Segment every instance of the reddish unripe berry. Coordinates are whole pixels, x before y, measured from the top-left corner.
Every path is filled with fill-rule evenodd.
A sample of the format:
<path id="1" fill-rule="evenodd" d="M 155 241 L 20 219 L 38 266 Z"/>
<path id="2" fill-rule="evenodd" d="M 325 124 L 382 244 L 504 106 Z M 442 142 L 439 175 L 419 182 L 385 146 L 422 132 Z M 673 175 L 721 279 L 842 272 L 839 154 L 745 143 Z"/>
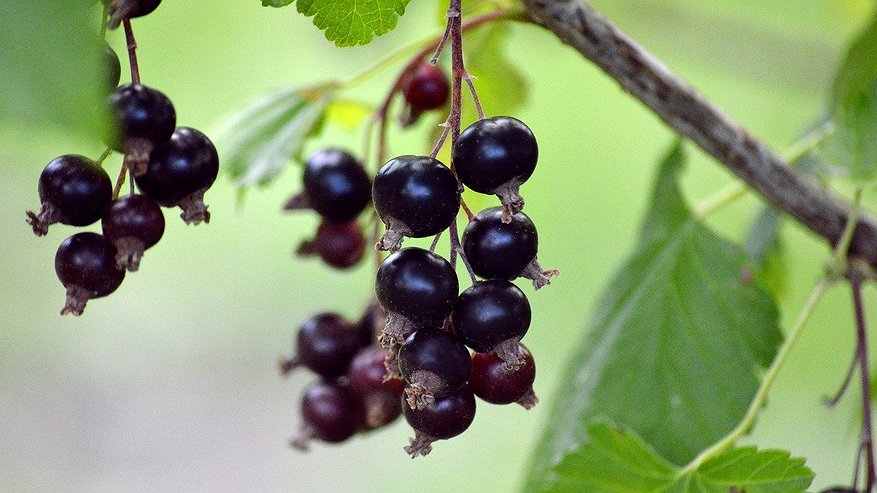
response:
<path id="1" fill-rule="evenodd" d="M 328 382 L 319 382 L 307 388 L 303 397 L 301 407 L 303 422 L 295 436 L 290 441 L 291 446 L 301 449 L 306 449 L 310 440 L 315 439 L 330 443 L 338 443 L 344 441 L 354 435 L 363 426 L 360 404 L 349 389 L 336 383 Z"/>
<path id="2" fill-rule="evenodd" d="M 421 112 L 440 108 L 446 104 L 448 100 L 450 89 L 448 78 L 440 68 L 428 62 L 422 62 L 404 83 L 403 94 L 411 112 L 406 119 L 413 122 Z"/>
<path id="3" fill-rule="evenodd" d="M 390 376 L 385 367 L 385 360 L 390 353 L 387 349 L 375 346 L 370 346 L 361 349 L 351 362 L 347 375 L 349 389 L 360 399 L 363 408 L 365 425 L 367 429 L 374 429 L 388 424 L 401 415 L 401 408 L 399 400 L 403 392 L 405 382 L 401 379 Z"/>
<path id="4" fill-rule="evenodd" d="M 361 228 L 357 222 L 343 223 L 332 223 L 323 221 L 318 228 L 315 238 L 310 241 L 301 242 L 296 253 L 300 256 L 318 255 L 328 265 L 337 269 L 347 269 L 357 264 L 362 258 L 364 254 L 366 241 Z"/>
<path id="5" fill-rule="evenodd" d="M 488 402 L 495 404 L 508 404 L 516 402 L 528 409 L 532 408 L 538 401 L 532 387 L 535 380 L 535 365 L 531 352 L 524 346 L 519 344 L 519 351 L 522 357 L 520 364 L 517 369 L 511 369 L 498 355 L 475 352 L 472 356 L 472 370 L 469 385 L 475 395 Z"/>

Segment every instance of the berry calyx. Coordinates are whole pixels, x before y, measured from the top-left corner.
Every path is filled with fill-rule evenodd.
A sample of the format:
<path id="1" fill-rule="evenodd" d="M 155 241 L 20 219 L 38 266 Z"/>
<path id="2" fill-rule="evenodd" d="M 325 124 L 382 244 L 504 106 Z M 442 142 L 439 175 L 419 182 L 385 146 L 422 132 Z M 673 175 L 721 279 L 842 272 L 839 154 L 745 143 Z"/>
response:
<path id="1" fill-rule="evenodd" d="M 40 176 L 38 189 L 41 205 L 39 213 L 27 211 L 28 221 L 37 236 L 46 235 L 49 225 L 57 223 L 79 226 L 84 226 L 97 222 L 112 199 L 112 183 L 106 171 L 89 158 L 79 155 L 63 155 L 53 160 L 45 167 Z"/>
<path id="2" fill-rule="evenodd" d="M 510 216 L 510 221 L 503 221 L 503 208 L 493 207 L 480 212 L 471 220 L 464 231 L 462 241 L 464 252 L 475 274 L 488 280 L 493 278 L 511 280 L 519 276 L 531 279 L 536 290 L 550 283 L 550 278 L 559 274 L 556 270 L 543 270 L 536 259 L 538 247 L 538 237 L 536 228 L 528 216 L 521 211 Z"/>
<path id="3" fill-rule="evenodd" d="M 306 320 L 301 326 L 297 335 L 295 356 L 282 362 L 280 368 L 281 374 L 286 375 L 298 366 L 304 366 L 326 378 L 334 378 L 345 374 L 351 360 L 362 345 L 358 329 L 336 313 L 320 313 Z"/>
<path id="4" fill-rule="evenodd" d="M 303 180 L 303 191 L 289 200 L 284 207 L 286 210 L 313 209 L 327 221 L 337 223 L 346 223 L 354 220 L 363 211 L 370 201 L 371 184 L 363 166 L 355 157 L 342 149 L 328 148 L 316 152 L 305 162 Z"/>
<path id="5" fill-rule="evenodd" d="M 428 455 L 432 449 L 432 443 L 437 440 L 448 439 L 463 433 L 471 424 L 474 419 L 476 408 L 475 398 L 469 387 L 465 386 L 455 392 L 435 399 L 432 403 L 420 409 L 413 409 L 403 402 L 403 413 L 408 423 L 415 430 L 415 435 L 404 449 L 412 458 Z"/>
<path id="6" fill-rule="evenodd" d="M 499 197 L 505 211 L 504 222 L 510 221 L 510 216 L 523 208 L 524 202 L 519 193 L 519 188 L 532 174 L 535 169 L 538 157 L 538 147 L 532 131 L 521 121 L 509 116 L 498 116 L 480 120 L 467 127 L 460 135 L 452 149 L 452 158 L 458 177 L 464 185 L 479 193 L 495 194 Z"/>
<path id="7" fill-rule="evenodd" d="M 427 250 L 412 247 L 399 250 L 386 258 L 378 270 L 375 290 L 377 299 L 388 315 L 388 321 L 380 337 L 380 343 L 386 347 L 403 343 L 408 336 L 416 327 L 439 323 L 452 312 L 459 288 L 456 272 L 447 260 Z"/>
<path id="8" fill-rule="evenodd" d="M 123 20 L 133 18 L 145 16 L 154 11 L 160 4 L 162 0 L 104 0 L 104 4 L 108 4 L 109 10 L 109 18 L 107 23 L 110 28 L 117 28 Z"/>
<path id="9" fill-rule="evenodd" d="M 55 259 L 55 268 L 58 279 L 67 290 L 66 301 L 61 314 L 81 315 L 88 300 L 109 295 L 117 289 L 125 277 L 125 271 L 116 268 L 115 249 L 102 235 L 83 231 L 65 239 L 58 248 Z"/>
<path id="10" fill-rule="evenodd" d="M 217 176 L 219 168 L 219 161 L 216 148 L 207 136 L 195 129 L 187 127 L 178 127 L 167 142 L 153 150 L 144 173 L 140 176 L 135 176 L 135 181 L 140 190 L 164 207 L 178 206 L 182 209 L 181 218 L 188 224 L 209 223 L 210 217 L 208 207 L 203 201 L 204 193 L 211 187 Z"/>
<path id="11" fill-rule="evenodd" d="M 538 403 L 538 399 L 533 391 L 532 386 L 535 380 L 535 365 L 531 352 L 524 346 L 519 343 L 518 347 L 521 358 L 521 362 L 517 369 L 511 369 L 498 355 L 475 352 L 472 356 L 472 368 L 469 385 L 475 395 L 489 403 L 498 404 L 504 404 L 517 403 L 529 410 Z"/>
<path id="12" fill-rule="evenodd" d="M 422 156 L 403 155 L 392 159 L 383 165 L 374 179 L 372 195 L 375 208 L 387 228 L 386 232 L 381 238 L 377 246 L 380 250 L 397 250 L 405 236 L 418 238 L 434 235 L 448 228 L 455 218 L 460 206 L 460 194 L 455 177 L 450 169 L 434 158 Z"/>
<path id="13" fill-rule="evenodd" d="M 439 68 L 431 63 L 424 61 L 418 65 L 414 72 L 403 83 L 402 91 L 407 105 L 407 110 L 401 117 L 402 126 L 412 125 L 423 112 L 440 108 L 447 103 L 450 91 L 450 86 L 447 75 Z"/>
<path id="14" fill-rule="evenodd" d="M 315 238 L 301 243 L 296 251 L 298 256 L 309 256 L 318 255 L 326 264 L 337 269 L 347 269 L 358 263 L 363 257 L 366 241 L 361 228 L 357 222 L 341 223 L 322 222 L 318 228 Z"/>
<path id="15" fill-rule="evenodd" d="M 454 391 L 464 386 L 469 378 L 472 365 L 468 349 L 453 335 L 440 329 L 428 328 L 421 328 L 409 336 L 398 352 L 399 372 L 408 384 L 405 389 L 408 405 L 413 408 L 422 409 L 439 397 Z"/>
<path id="16" fill-rule="evenodd" d="M 111 112 L 111 119 L 115 133 L 107 139 L 107 144 L 115 150 L 125 154 L 125 163 L 135 177 L 143 175 L 153 149 L 167 142 L 175 131 L 176 115 L 173 104 L 165 94 L 155 89 L 139 84 L 124 84 L 116 89 L 109 97 L 109 105 Z"/>
<path id="17" fill-rule="evenodd" d="M 301 406 L 303 422 L 294 436 L 290 440 L 290 445 L 301 450 L 307 450 L 310 440 L 316 439 L 329 443 L 337 443 L 345 441 L 356 433 L 362 425 L 362 412 L 357 400 L 348 388 L 336 383 L 328 382 L 320 382 L 310 386 L 305 392 Z"/>
<path id="18" fill-rule="evenodd" d="M 116 256 L 117 268 L 132 271 L 138 270 L 141 259 L 145 250 L 155 245 L 162 237 L 165 226 L 165 220 L 159 205 L 152 199 L 145 195 L 130 195 L 116 199 L 105 212 L 102 219 L 102 230 L 104 235 L 110 243 L 114 245 L 117 251 Z"/>
<path id="19" fill-rule="evenodd" d="M 517 342 L 524 336 L 529 327 L 531 319 L 531 311 L 529 303 L 522 290 L 507 280 L 494 279 L 476 283 L 462 292 L 458 299 L 452 315 L 452 322 L 456 334 L 466 346 L 483 353 L 495 353 L 511 368 L 517 368 L 523 359 Z"/>

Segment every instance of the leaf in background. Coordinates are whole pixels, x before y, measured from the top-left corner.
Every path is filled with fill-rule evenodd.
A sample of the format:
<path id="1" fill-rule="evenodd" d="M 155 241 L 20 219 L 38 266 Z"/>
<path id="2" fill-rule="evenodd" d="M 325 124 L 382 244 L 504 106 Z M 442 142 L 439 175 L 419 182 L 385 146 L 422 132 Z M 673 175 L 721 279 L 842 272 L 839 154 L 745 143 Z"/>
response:
<path id="1" fill-rule="evenodd" d="M 665 492 L 706 493 L 723 492 L 770 493 L 802 493 L 812 482 L 814 473 L 804 465 L 804 459 L 791 458 L 789 452 L 777 450 L 758 451 L 755 447 L 732 449 L 708 460 L 695 470 L 686 473 L 663 459 L 639 437 L 615 425 L 602 421 L 594 421 L 588 425 L 589 441 L 563 458 L 551 472 L 556 480 L 543 492 L 558 493 L 660 493 Z"/>
<path id="2" fill-rule="evenodd" d="M 297 11 L 309 17 L 314 16 L 313 23 L 324 32 L 326 38 L 340 47 L 368 44 L 376 36 L 384 34 L 395 28 L 399 16 L 403 15 L 409 0 L 296 0 Z M 262 6 L 283 7 L 291 4 L 293 0 L 262 0 Z"/>
<path id="3" fill-rule="evenodd" d="M 6 0 L 0 3 L 0 124 L 6 125 L 42 127 L 60 125 L 73 134 L 88 136 L 98 140 L 102 115 L 99 110 L 107 93 L 108 68 L 103 53 L 103 43 L 98 34 L 100 14 L 91 2 L 81 1 L 50 2 L 27 0 Z"/>
<path id="4" fill-rule="evenodd" d="M 787 275 L 784 246 L 780 234 L 780 226 L 783 215 L 771 206 L 764 206 L 751 225 L 743 246 L 752 262 L 749 267 L 756 283 L 777 298 L 781 297 L 786 291 Z"/>
<path id="5" fill-rule="evenodd" d="M 467 33 L 465 44 L 467 50 L 466 69 L 474 78 L 474 83 L 485 111 L 489 115 L 513 115 L 518 108 L 526 103 L 528 91 L 527 80 L 519 69 L 518 65 L 509 61 L 505 53 L 511 25 L 507 22 L 495 22 Z M 467 90 L 464 86 L 463 105 L 464 111 L 463 122 L 474 122 L 477 116 Z"/>
<path id="6" fill-rule="evenodd" d="M 368 117 L 375 111 L 374 106 L 358 101 L 347 99 L 334 99 L 328 104 L 325 114 L 326 121 L 334 124 L 345 130 L 354 130 Z"/>
<path id="7" fill-rule="evenodd" d="M 316 135 L 320 129 L 325 110 L 333 95 L 333 86 L 328 85 L 319 88 L 307 90 L 284 89 L 259 100 L 230 121 L 223 130 L 218 133 L 218 137 L 224 168 L 240 187 L 266 184 L 281 173 L 293 159 L 297 159 L 307 139 Z"/>
<path id="8" fill-rule="evenodd" d="M 677 464 L 687 463 L 699 452 L 729 432 L 743 416 L 759 385 L 758 368 L 769 365 L 781 340 L 777 309 L 771 298 L 754 285 L 740 278 L 746 259 L 741 248 L 715 235 L 695 217 L 682 196 L 677 181 L 685 159 L 680 142 L 664 159 L 654 189 L 652 203 L 641 230 L 639 246 L 606 286 L 583 344 L 574 355 L 555 399 L 544 435 L 533 456 L 532 469 L 526 491 L 538 490 L 545 480 L 546 472 L 568 452 L 587 440 L 586 422 L 601 415 L 637 432 L 665 458 Z"/>

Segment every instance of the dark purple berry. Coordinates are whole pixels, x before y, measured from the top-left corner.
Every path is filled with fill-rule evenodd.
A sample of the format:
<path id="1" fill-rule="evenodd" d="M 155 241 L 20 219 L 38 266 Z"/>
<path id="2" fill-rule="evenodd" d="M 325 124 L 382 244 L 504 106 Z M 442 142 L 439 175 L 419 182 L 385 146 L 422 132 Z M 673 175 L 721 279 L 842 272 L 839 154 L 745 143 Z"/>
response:
<path id="1" fill-rule="evenodd" d="M 105 63 L 107 86 L 108 92 L 111 92 L 117 88 L 120 82 L 121 76 L 121 64 L 118 56 L 111 46 L 104 40 L 103 47 Z"/>
<path id="2" fill-rule="evenodd" d="M 387 347 L 396 344 L 403 344 L 408 335 L 417 327 L 440 323 L 452 312 L 459 288 L 456 272 L 447 260 L 427 250 L 412 247 L 400 250 L 387 257 L 378 270 L 376 282 L 376 296 L 380 304 L 388 312 L 388 322 L 381 335 L 381 344 Z"/>
<path id="3" fill-rule="evenodd" d="M 448 228 L 455 218 L 460 206 L 460 191 L 452 171 L 436 159 L 428 157 L 405 155 L 390 160 L 381 168 L 374 180 L 372 196 L 375 208 L 388 229 L 378 244 L 380 250 L 397 250 L 401 244 L 403 237 L 407 236 L 416 238 L 434 235 Z"/>
<path id="4" fill-rule="evenodd" d="M 389 424 L 401 415 L 400 397 L 402 396 L 405 382 L 388 374 L 384 363 L 389 353 L 387 349 L 375 346 L 370 346 L 361 349 L 353 359 L 348 370 L 347 375 L 350 390 L 355 394 L 362 404 L 366 429 L 375 429 Z"/>
<path id="5" fill-rule="evenodd" d="M 440 108 L 446 104 L 448 100 L 450 89 L 448 78 L 442 70 L 429 62 L 422 62 L 404 82 L 402 91 L 407 105 L 406 111 L 401 118 L 403 127 L 413 124 L 423 112 Z"/>
<path id="6" fill-rule="evenodd" d="M 381 306 L 376 301 L 372 301 L 366 308 L 358 324 L 362 340 L 364 346 L 372 345 L 376 342 L 383 328 L 386 324 L 387 315 Z"/>
<path id="7" fill-rule="evenodd" d="M 413 459 L 419 455 L 426 456 L 431 452 L 432 448 L 431 444 L 436 440 L 449 439 L 462 433 L 469 427 L 474 419 L 476 407 L 474 395 L 468 387 L 464 387 L 448 395 L 437 398 L 432 403 L 421 409 L 412 409 L 403 402 L 403 412 L 408 423 L 415 430 L 415 436 L 410 441 L 410 445 L 404 448 Z"/>
<path id="8" fill-rule="evenodd" d="M 125 153 L 125 163 L 136 177 L 146 172 L 146 167 L 153 149 L 166 143 L 174 132 L 176 121 L 175 109 L 169 98 L 162 92 L 140 84 L 124 84 L 116 89 L 109 97 L 109 103 L 114 134 L 107 140 L 107 144 L 114 150 Z"/>
<path id="9" fill-rule="evenodd" d="M 286 374 L 298 366 L 303 365 L 326 378 L 332 378 L 344 375 L 351 360 L 362 345 L 358 329 L 337 314 L 331 313 L 320 313 L 310 318 L 303 323 L 297 335 L 296 352 L 294 357 L 281 363 L 281 373 Z"/>
<path id="10" fill-rule="evenodd" d="M 109 7 L 109 15 L 108 26 L 115 29 L 125 19 L 140 17 L 147 15 L 154 11 L 160 4 L 162 0 L 103 0 Z"/>
<path id="11" fill-rule="evenodd" d="M 67 290 L 66 303 L 60 314 L 81 315 L 88 300 L 109 295 L 117 289 L 125 277 L 125 271 L 117 269 L 115 256 L 116 252 L 114 247 L 101 235 L 89 232 L 82 232 L 65 239 L 58 248 L 55 259 L 55 268 L 58 278 Z"/>
<path id="12" fill-rule="evenodd" d="M 177 127 L 169 141 L 153 150 L 150 156 L 147 169 L 142 176 L 135 177 L 136 183 L 140 190 L 164 207 L 179 206 L 183 211 L 181 216 L 187 224 L 209 223 L 210 214 L 203 200 L 204 193 L 208 190 L 217 177 L 219 166 L 218 154 L 213 144 L 207 136 L 195 129 L 187 127 Z"/>
<path id="13" fill-rule="evenodd" d="M 307 449 L 310 440 L 315 439 L 330 443 L 337 443 L 345 441 L 356 433 L 362 427 L 362 411 L 357 400 L 347 387 L 331 382 L 319 382 L 307 388 L 303 397 L 301 407 L 303 422 L 296 434 L 290 441 L 291 446 L 303 450 Z"/>
<path id="14" fill-rule="evenodd" d="M 36 235 L 41 236 L 47 233 L 49 225 L 59 223 L 77 226 L 84 226 L 97 222 L 112 199 L 112 183 L 107 173 L 95 162 L 81 155 L 64 155 L 53 160 L 43 170 L 39 180 L 38 189 L 41 205 L 39 213 L 27 212 L 28 221 Z"/>
<path id="15" fill-rule="evenodd" d="M 337 223 L 351 222 L 363 211 L 370 201 L 371 184 L 363 166 L 355 157 L 341 149 L 329 148 L 318 151 L 305 162 L 303 181 L 304 190 L 289 200 L 285 206 L 285 210 L 295 210 L 307 208 L 313 209 L 327 221 Z"/>
<path id="16" fill-rule="evenodd" d="M 115 200 L 105 212 L 102 219 L 102 228 L 104 236 L 114 245 L 117 250 L 116 259 L 118 268 L 133 271 L 137 271 L 144 251 L 157 243 L 162 237 L 165 226 L 165 220 L 160 207 L 154 200 L 144 195 L 129 195 Z"/>
<path id="17" fill-rule="evenodd" d="M 421 328 L 408 337 L 405 344 L 400 348 L 398 356 L 399 370 L 402 376 L 409 385 L 405 389 L 408 405 L 413 408 L 423 408 L 436 398 L 455 391 L 465 385 L 469 377 L 471 369 L 471 360 L 468 350 L 455 336 L 443 330 L 431 328 Z"/>
<path id="18" fill-rule="evenodd" d="M 300 244 L 296 252 L 300 256 L 318 255 L 326 264 L 337 269 L 347 269 L 357 264 L 363 257 L 366 241 L 361 228 L 357 222 L 343 223 L 322 222 L 318 228 L 315 238 L 309 241 L 305 241 Z"/>
<path id="19" fill-rule="evenodd" d="M 464 185 L 479 193 L 498 195 L 507 213 L 506 220 L 512 214 L 521 210 L 524 204 L 519 192 L 519 186 L 531 176 L 536 166 L 538 155 L 538 149 L 535 137 L 529 128 L 522 122 L 512 117 L 498 116 L 480 120 L 466 128 L 457 140 L 452 151 L 452 161 L 456 168 L 457 175 Z"/>
<path id="20" fill-rule="evenodd" d="M 517 403 L 528 409 L 532 408 L 539 401 L 532 389 L 535 378 L 535 365 L 531 352 L 524 346 L 519 344 L 519 352 L 521 356 L 520 366 L 516 369 L 511 369 L 498 355 L 475 352 L 472 356 L 472 369 L 469 386 L 475 395 L 490 403 L 497 404 L 504 404 Z"/>
<path id="21" fill-rule="evenodd" d="M 509 281 L 496 279 L 476 283 L 462 292 L 458 299 L 452 315 L 452 322 L 456 334 L 466 346 L 483 353 L 495 353 L 511 367 L 515 368 L 520 365 L 521 358 L 518 342 L 527 332 L 531 319 L 531 311 L 529 303 L 523 291 Z"/>

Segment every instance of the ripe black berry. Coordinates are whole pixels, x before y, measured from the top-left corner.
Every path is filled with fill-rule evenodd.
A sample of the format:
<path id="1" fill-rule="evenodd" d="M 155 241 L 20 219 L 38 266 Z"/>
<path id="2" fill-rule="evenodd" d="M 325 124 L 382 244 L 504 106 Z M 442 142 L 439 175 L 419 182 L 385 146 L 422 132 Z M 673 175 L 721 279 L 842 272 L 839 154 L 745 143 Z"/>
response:
<path id="1" fill-rule="evenodd" d="M 405 382 L 388 374 L 384 363 L 389 353 L 387 349 L 375 346 L 361 348 L 351 362 L 347 374 L 350 390 L 355 394 L 362 404 L 366 429 L 375 429 L 389 424 L 401 415 L 400 397 L 402 396 Z"/>
<path id="2" fill-rule="evenodd" d="M 296 434 L 290 441 L 290 445 L 299 449 L 306 450 L 311 439 L 317 439 L 330 443 L 339 443 L 349 438 L 357 432 L 362 425 L 362 411 L 357 400 L 348 388 L 336 383 L 326 382 L 320 382 L 310 386 L 306 391 L 302 401 L 301 407 L 303 422 Z"/>
<path id="3" fill-rule="evenodd" d="M 107 240 L 114 245 L 117 251 L 116 258 L 118 268 L 133 271 L 137 271 L 144 251 L 157 243 L 162 237 L 165 226 L 164 216 L 158 204 L 152 199 L 144 195 L 130 195 L 114 200 L 102 217 L 102 227 L 103 233 Z"/>
<path id="4" fill-rule="evenodd" d="M 219 166 L 218 154 L 213 144 L 207 136 L 195 129 L 187 127 L 177 127 L 169 141 L 153 150 L 150 156 L 147 168 L 142 176 L 135 177 L 135 181 L 142 192 L 148 195 L 161 205 L 167 207 L 179 206 L 183 211 L 181 216 L 187 224 L 209 223 L 210 214 L 203 200 L 204 193 L 209 189 L 217 177 Z"/>
<path id="5" fill-rule="evenodd" d="M 108 5 L 110 17 L 108 21 L 109 27 L 113 28 L 117 27 L 125 19 L 140 17 L 147 15 L 155 10 L 161 2 L 161 0 L 104 0 L 104 3 Z"/>
<path id="6" fill-rule="evenodd" d="M 417 66 L 414 72 L 404 83 L 402 90 L 408 110 L 402 115 L 401 121 L 403 126 L 412 125 L 423 112 L 440 108 L 447 103 L 450 90 L 448 78 L 442 70 L 429 62 L 423 62 Z"/>
<path id="7" fill-rule="evenodd" d="M 57 276 L 67 290 L 66 303 L 60 314 L 81 315 L 88 300 L 109 295 L 118 288 L 125 276 L 125 271 L 116 268 L 115 249 L 102 235 L 89 232 L 82 232 L 65 239 L 58 248 L 55 259 L 55 268 Z"/>
<path id="8" fill-rule="evenodd" d="M 323 377 L 332 378 L 344 375 L 351 360 L 361 346 L 361 339 L 358 328 L 343 319 L 340 315 L 332 313 L 320 313 L 305 321 L 300 328 L 297 335 L 296 352 L 295 356 L 281 363 L 281 374 L 287 374 L 298 366 L 304 365 Z"/>
<path id="9" fill-rule="evenodd" d="M 388 229 L 378 244 L 380 250 L 398 250 L 404 236 L 415 237 L 424 237 L 434 235 L 449 227 L 455 218 L 460 206 L 460 191 L 452 171 L 436 159 L 428 157 L 405 155 L 390 160 L 381 168 L 374 180 L 372 196 L 375 208 Z"/>
<path id="10" fill-rule="evenodd" d="M 469 427 L 474 419 L 476 407 L 474 395 L 468 387 L 464 387 L 448 395 L 437 398 L 432 403 L 421 409 L 413 409 L 403 402 L 403 412 L 407 421 L 415 431 L 415 436 L 410 441 L 410 445 L 403 449 L 413 458 L 419 455 L 426 456 L 432 451 L 432 442 L 443 439 L 449 439 L 462 433 Z"/>
<path id="11" fill-rule="evenodd" d="M 519 276 L 531 279 L 537 289 L 550 283 L 550 277 L 557 275 L 557 271 L 543 271 L 536 258 L 538 247 L 538 237 L 536 229 L 529 217 L 521 211 L 510 216 L 510 222 L 502 221 L 503 209 L 498 207 L 483 210 L 471 220 L 464 231 L 462 241 L 465 254 L 475 274 L 483 278 L 490 279 L 494 278 L 511 280 Z"/>
<path id="12" fill-rule="evenodd" d="M 309 208 L 314 210 L 329 222 L 342 223 L 353 221 L 367 206 L 370 200 L 371 183 L 361 163 L 349 153 L 340 149 L 331 148 L 318 151 L 306 161 L 303 178 L 304 191 L 287 201 L 285 209 L 290 210 Z"/>
<path id="13" fill-rule="evenodd" d="M 403 344 L 407 337 L 416 327 L 439 323 L 450 314 L 457 296 L 459 286 L 455 271 L 448 261 L 438 255 L 420 248 L 412 247 L 400 250 L 387 257 L 378 270 L 376 282 L 376 296 L 380 304 L 388 313 L 388 321 L 380 337 L 382 345 L 389 347 L 395 344 Z"/>
<path id="14" fill-rule="evenodd" d="M 531 319 L 531 311 L 529 303 L 523 292 L 510 281 L 496 279 L 476 283 L 461 293 L 452 315 L 452 322 L 456 334 L 466 346 L 483 353 L 495 353 L 513 369 L 521 365 L 521 356 L 517 342 L 524 336 L 528 329 Z"/>
<path id="15" fill-rule="evenodd" d="M 116 89 L 109 98 L 114 134 L 107 139 L 107 144 L 112 148 L 125 154 L 125 161 L 134 176 L 140 176 L 145 172 L 150 153 L 154 148 L 167 142 L 174 132 L 176 121 L 175 109 L 169 98 L 162 92 L 140 84 L 124 84 Z"/>
<path id="16" fill-rule="evenodd" d="M 53 160 L 43 170 L 39 180 L 38 189 L 41 205 L 39 213 L 27 212 L 28 222 L 37 236 L 46 235 L 49 225 L 59 223 L 77 226 L 86 226 L 98 220 L 112 199 L 112 183 L 107 173 L 93 161 L 81 155 L 64 155 Z"/>
<path id="17" fill-rule="evenodd" d="M 296 252 L 300 256 L 319 255 L 326 264 L 338 269 L 346 269 L 352 267 L 360 261 L 364 254 L 366 241 L 360 226 L 357 222 L 343 223 L 322 222 L 318 228 L 315 238 L 309 241 L 305 241 L 300 244 Z"/>
<path id="18" fill-rule="evenodd" d="M 453 335 L 440 329 L 428 328 L 421 328 L 408 337 L 405 344 L 400 348 L 398 357 L 400 373 L 409 385 L 405 389 L 408 405 L 413 408 L 422 409 L 436 398 L 457 390 L 467 383 L 472 366 L 469 353 L 465 346 Z"/>
<path id="19" fill-rule="evenodd" d="M 363 347 L 373 344 L 377 339 L 386 323 L 386 319 L 387 315 L 383 309 L 375 300 L 368 304 L 358 324 Z"/>
<path id="20" fill-rule="evenodd" d="M 507 213 L 505 220 L 509 221 L 509 215 L 519 211 L 523 208 L 524 202 L 519 193 L 519 186 L 531 176 L 537 163 L 538 149 L 535 137 L 529 128 L 521 121 L 508 116 L 498 116 L 477 121 L 463 131 L 453 147 L 452 158 L 458 176 L 464 185 L 477 192 L 498 195 Z"/>
<path id="21" fill-rule="evenodd" d="M 108 92 L 115 90 L 119 84 L 121 77 L 121 64 L 118 56 L 111 46 L 106 42 L 104 42 L 103 47 L 104 57 L 104 61 L 106 72 L 107 88 Z"/>
<path id="22" fill-rule="evenodd" d="M 531 352 L 524 346 L 519 344 L 519 350 L 521 357 L 520 366 L 516 369 L 509 368 L 507 364 L 496 355 L 476 352 L 472 356 L 472 370 L 469 385 L 475 395 L 488 402 L 495 404 L 508 404 L 516 402 L 526 409 L 530 409 L 538 403 L 538 399 L 533 391 L 532 386 L 535 380 L 535 365 Z"/>

